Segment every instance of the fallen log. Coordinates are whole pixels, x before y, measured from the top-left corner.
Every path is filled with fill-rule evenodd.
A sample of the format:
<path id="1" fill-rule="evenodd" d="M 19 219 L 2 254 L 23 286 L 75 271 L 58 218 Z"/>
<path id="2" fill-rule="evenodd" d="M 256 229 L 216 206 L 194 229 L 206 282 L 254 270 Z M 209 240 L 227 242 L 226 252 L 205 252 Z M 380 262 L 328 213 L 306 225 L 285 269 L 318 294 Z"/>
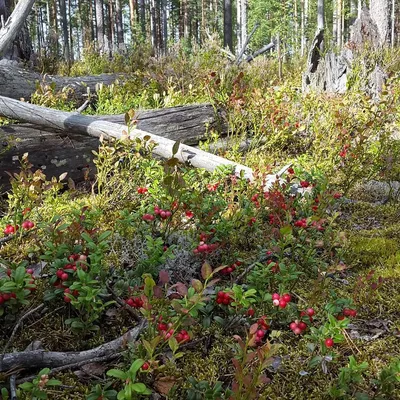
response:
<path id="1" fill-rule="evenodd" d="M 74 113 L 59 111 L 34 105 L 0 96 L 0 115 L 8 118 L 26 122 L 40 126 L 45 126 L 51 129 L 81 134 L 87 134 L 96 138 L 104 137 L 110 139 L 120 139 L 124 137 L 124 132 L 128 132 L 128 128 L 126 125 L 118 124 Z M 195 148 L 181 143 L 175 156 L 181 163 L 187 163 L 197 168 L 203 168 L 209 171 L 212 171 L 221 166 L 228 165 L 232 166 L 235 173 L 243 173 L 246 178 L 252 179 L 253 175 L 253 171 L 247 167 Z M 174 153 L 173 149 L 176 141 L 156 135 L 149 132 L 137 129 L 133 129 L 130 133 L 130 138 L 138 138 L 143 140 L 146 137 L 158 144 L 153 153 L 165 159 L 171 158 Z"/>
<path id="2" fill-rule="evenodd" d="M 100 357 L 105 357 L 113 354 L 117 352 L 128 343 L 136 341 L 146 326 L 146 321 L 142 320 L 136 327 L 130 330 L 122 336 L 114 340 L 89 350 L 79 352 L 75 351 L 67 352 L 55 352 L 42 350 L 26 351 L 3 354 L 0 358 L 0 372 L 4 372 L 12 369 L 19 368 L 30 369 L 47 367 L 49 368 L 65 366 L 67 365 L 81 363 L 85 361 Z"/>
<path id="3" fill-rule="evenodd" d="M 110 85 L 117 80 L 125 80 L 125 74 L 104 74 L 91 76 L 71 77 L 67 77 L 47 75 L 42 75 L 36 72 L 10 65 L 0 65 L 0 92 L 3 96 L 15 99 L 24 99 L 29 100 L 31 96 L 36 90 L 39 83 L 50 85 L 54 85 L 57 91 L 66 88 L 71 88 L 74 92 L 74 98 L 80 100 L 84 98 L 90 88 L 91 93 L 95 92 L 96 85 L 101 84 Z"/>
<path id="4" fill-rule="evenodd" d="M 84 134 L 65 132 L 47 127 L 40 128 L 31 124 L 13 124 L 0 127 L 0 139 L 5 149 L 8 143 L 11 145 L 0 155 L 0 186 L 5 189 L 9 189 L 9 176 L 7 172 L 14 173 L 19 171 L 19 160 L 24 153 L 29 153 L 29 160 L 35 169 L 39 168 L 43 170 L 47 177 L 58 176 L 68 171 L 68 177 L 77 182 L 84 180 L 87 174 L 93 175 L 95 171 L 92 151 L 98 149 L 99 143 L 98 139 Z M 138 111 L 133 118 L 138 119 L 137 128 L 161 136 L 190 145 L 194 145 L 205 138 L 207 127 L 214 127 L 217 123 L 213 107 L 209 104 L 201 104 L 156 110 Z M 111 116 L 95 116 L 95 120 L 103 120 L 120 124 L 125 122 L 125 114 Z"/>

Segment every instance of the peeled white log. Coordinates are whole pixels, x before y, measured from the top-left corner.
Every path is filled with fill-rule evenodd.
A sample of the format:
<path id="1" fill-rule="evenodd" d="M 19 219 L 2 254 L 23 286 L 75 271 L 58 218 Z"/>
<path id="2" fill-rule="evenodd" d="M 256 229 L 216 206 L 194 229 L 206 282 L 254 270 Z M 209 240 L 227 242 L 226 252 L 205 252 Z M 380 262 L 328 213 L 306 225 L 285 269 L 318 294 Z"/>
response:
<path id="1" fill-rule="evenodd" d="M 96 118 L 75 113 L 60 111 L 23 102 L 2 96 L 0 96 L 0 115 L 8 118 L 26 122 L 56 130 L 60 130 L 69 132 L 84 133 L 98 138 L 102 137 L 120 139 L 124 138 L 124 131 L 128 132 L 128 126 L 105 121 L 101 121 Z M 175 156 L 181 163 L 188 163 L 194 167 L 199 168 L 203 168 L 209 171 L 213 171 L 217 168 L 224 165 L 228 165 L 232 166 L 236 174 L 244 174 L 244 177 L 250 180 L 254 179 L 252 169 L 245 166 L 181 143 Z M 131 139 L 138 138 L 143 140 L 146 137 L 157 143 L 154 154 L 163 158 L 168 159 L 173 156 L 173 149 L 175 141 L 138 129 L 131 129 L 130 134 Z"/>

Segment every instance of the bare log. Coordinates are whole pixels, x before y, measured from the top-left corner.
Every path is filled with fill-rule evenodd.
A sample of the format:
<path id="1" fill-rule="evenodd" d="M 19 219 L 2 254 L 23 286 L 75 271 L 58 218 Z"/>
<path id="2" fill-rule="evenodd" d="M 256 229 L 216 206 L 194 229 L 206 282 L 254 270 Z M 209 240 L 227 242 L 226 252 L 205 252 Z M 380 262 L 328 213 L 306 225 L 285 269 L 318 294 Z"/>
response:
<path id="1" fill-rule="evenodd" d="M 74 98 L 79 100 L 83 99 L 89 88 L 92 94 L 95 92 L 96 85 L 101 84 L 110 85 L 117 80 L 124 80 L 127 76 L 123 74 L 104 74 L 92 76 L 72 77 L 65 77 L 48 75 L 44 75 L 25 69 L 8 65 L 0 65 L 0 91 L 1 95 L 15 99 L 24 99 L 29 100 L 36 89 L 38 84 L 41 83 L 48 85 L 54 85 L 56 90 L 61 90 L 68 87 L 74 90 Z"/>
<path id="2" fill-rule="evenodd" d="M 135 341 L 146 327 L 146 323 L 143 319 L 140 324 L 135 327 L 122 336 L 114 340 L 89 350 L 78 352 L 54 352 L 42 350 L 29 351 L 10 353 L 5 354 L 0 361 L 0 372 L 4 372 L 16 367 L 28 369 L 48 367 L 48 368 L 59 367 L 67 365 L 80 363 L 89 360 L 100 357 L 104 357 L 118 352 L 120 348 L 126 346 L 127 343 Z"/>
<path id="3" fill-rule="evenodd" d="M 91 136 L 99 138 L 101 137 L 121 139 L 128 130 L 127 126 L 104 121 L 91 117 L 78 114 L 59 111 L 26 103 L 0 96 L 0 115 L 10 118 L 30 123 L 41 126 L 45 126 L 55 130 L 60 130 L 75 133 L 85 133 Z M 247 167 L 181 143 L 175 156 L 180 162 L 189 164 L 197 168 L 204 168 L 210 172 L 223 165 L 231 166 L 236 174 L 243 173 L 246 178 L 252 179 L 253 175 L 253 171 Z M 172 157 L 175 141 L 170 139 L 164 138 L 142 130 L 135 129 L 130 132 L 130 138 L 138 138 L 143 140 L 146 136 L 157 144 L 154 154 L 163 158 L 167 159 Z"/>
<path id="4" fill-rule="evenodd" d="M 22 26 L 31 10 L 35 0 L 26 0 L 24 1 L 18 1 L 15 7 L 13 12 L 6 22 L 4 26 L 0 30 L 0 56 L 9 47 L 19 32 Z"/>
<path id="5" fill-rule="evenodd" d="M 77 182 L 82 181 L 87 175 L 92 176 L 95 172 L 95 166 L 93 162 L 93 150 L 98 150 L 99 143 L 98 139 L 82 134 L 59 131 L 47 127 L 41 128 L 31 124 L 13 124 L 0 127 L 0 139 L 4 144 L 11 143 L 10 147 L 0 155 L 0 186 L 7 190 L 9 186 L 9 176 L 7 172 L 14 173 L 19 172 L 20 165 L 19 160 L 24 153 L 29 153 L 29 160 L 35 169 L 40 168 L 50 178 L 68 171 L 68 177 Z M 210 104 L 202 104 L 155 110 L 138 111 L 133 118 L 138 119 L 137 128 L 173 140 L 180 140 L 183 144 L 196 145 L 199 141 L 204 139 L 207 129 L 216 126 L 217 122 L 214 109 Z M 125 122 L 125 114 L 111 116 L 99 116 L 94 118 L 120 124 Z"/>
<path id="6" fill-rule="evenodd" d="M 257 57 L 274 48 L 276 44 L 273 42 L 270 43 L 264 46 L 250 55 L 246 58 L 246 62 L 250 62 L 256 58 Z"/>

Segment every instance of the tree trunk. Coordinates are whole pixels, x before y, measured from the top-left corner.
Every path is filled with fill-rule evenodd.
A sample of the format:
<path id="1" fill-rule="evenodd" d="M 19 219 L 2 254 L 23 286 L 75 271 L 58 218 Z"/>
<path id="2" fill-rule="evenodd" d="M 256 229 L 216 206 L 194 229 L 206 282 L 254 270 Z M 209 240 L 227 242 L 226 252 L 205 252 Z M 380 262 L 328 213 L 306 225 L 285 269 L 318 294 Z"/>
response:
<path id="1" fill-rule="evenodd" d="M 241 6 L 241 43 L 243 47 L 245 43 L 247 38 L 247 0 L 241 0 L 242 5 Z"/>
<path id="2" fill-rule="evenodd" d="M 141 30 L 142 35 L 142 39 L 145 40 L 146 36 L 146 26 L 145 7 L 145 0 L 138 0 L 139 8 L 139 15 Z"/>
<path id="3" fill-rule="evenodd" d="M 129 130 L 128 126 L 113 123 L 98 119 L 93 117 L 85 116 L 75 113 L 64 112 L 42 107 L 0 96 L 0 115 L 9 118 L 27 122 L 40 126 L 45 126 L 51 129 L 75 133 L 87 134 L 98 138 L 103 137 L 106 139 L 121 139 L 125 137 L 125 132 L 130 132 L 130 139 L 138 138 L 142 140 L 147 137 L 158 145 L 154 148 L 154 154 L 165 159 L 171 158 L 174 154 L 175 141 L 155 135 L 149 132 L 136 129 Z M 211 172 L 222 165 L 232 166 L 234 172 L 238 174 L 242 172 L 246 178 L 253 179 L 253 171 L 247 167 L 181 143 L 175 157 L 182 163 L 188 163 L 196 168 L 203 168 Z"/>
<path id="4" fill-rule="evenodd" d="M 20 31 L 33 6 L 35 0 L 26 0 L 24 1 L 19 1 L 10 17 L 7 20 L 4 26 L 1 27 L 0 32 L 0 57 L 12 43 Z M 3 12 L 6 12 L 4 2 Z"/>
<path id="5" fill-rule="evenodd" d="M 243 46 L 242 39 L 241 30 L 242 32 L 242 25 L 241 18 L 242 14 L 241 10 L 242 4 L 242 0 L 237 0 L 237 24 L 236 28 L 237 44 L 237 53 L 239 53 Z"/>
<path id="6" fill-rule="evenodd" d="M 117 34 L 118 50 L 120 51 L 124 51 L 125 49 L 124 36 L 123 28 L 122 11 L 121 0 L 116 0 L 115 5 L 115 10 L 116 30 Z"/>
<path id="7" fill-rule="evenodd" d="M 100 53 L 103 53 L 104 49 L 104 26 L 103 5 L 103 0 L 95 0 L 96 20 L 97 40 L 97 44 L 98 44 L 97 48 Z"/>
<path id="8" fill-rule="evenodd" d="M 25 153 L 29 153 L 29 159 L 35 168 L 41 168 L 49 179 L 53 176 L 58 176 L 68 171 L 68 177 L 77 182 L 84 180 L 85 176 L 89 172 L 91 178 L 96 170 L 93 161 L 93 150 L 97 150 L 99 145 L 98 139 L 87 135 L 68 132 L 57 131 L 47 128 L 39 128 L 35 125 L 27 124 L 20 124 L 16 125 L 7 125 L 0 127 L 0 136 L 2 141 L 11 143 L 11 147 L 0 156 L 0 187 L 7 190 L 9 186 L 9 176 L 7 172 L 16 173 L 19 169 L 19 159 Z M 195 145 L 205 138 L 206 126 L 216 126 L 215 112 L 212 106 L 208 104 L 195 105 L 155 110 L 140 111 L 133 116 L 138 121 L 137 128 L 145 131 L 190 145 Z M 125 114 L 112 116 L 100 116 L 95 119 L 121 124 L 125 124 Z M 224 128 L 221 134 L 227 133 Z"/>
<path id="9" fill-rule="evenodd" d="M 131 44 L 135 43 L 134 42 L 134 40 L 136 21 L 136 0 L 129 0 L 130 17 L 130 21 L 131 39 Z"/>
<path id="10" fill-rule="evenodd" d="M 0 93 L 5 96 L 16 99 L 22 98 L 29 100 L 31 96 L 35 91 L 37 82 L 48 84 L 54 84 L 56 90 L 60 90 L 67 86 L 74 90 L 73 98 L 80 103 L 87 93 L 88 87 L 94 94 L 96 85 L 103 83 L 107 85 L 114 83 L 116 79 L 124 79 L 124 74 L 104 74 L 96 76 L 72 77 L 65 77 L 48 75 L 44 75 L 17 67 L 12 67 L 4 65 L 0 65 Z"/>
<path id="11" fill-rule="evenodd" d="M 228 47 L 231 52 L 233 52 L 233 47 L 232 26 L 232 1 L 230 0 L 224 0 L 224 47 Z"/>
<path id="12" fill-rule="evenodd" d="M 54 0 L 48 0 L 49 24 L 49 39 L 50 53 L 53 58 L 56 58 L 58 55 L 58 38 L 57 15 L 57 2 Z"/>
<path id="13" fill-rule="evenodd" d="M 387 43 L 389 36 L 389 0 L 370 0 L 370 7 L 371 15 L 374 20 L 377 24 L 380 37 L 380 42 L 382 45 Z"/>
<path id="14" fill-rule="evenodd" d="M 324 0 L 318 0 L 317 7 L 317 29 L 319 30 L 323 30 L 324 28 Z"/>
<path id="15" fill-rule="evenodd" d="M 61 21 L 63 33 L 63 51 L 64 59 L 69 65 L 70 63 L 70 55 L 69 42 L 68 37 L 69 39 L 68 30 L 67 12 L 66 9 L 66 0 L 59 0 L 60 6 Z"/>

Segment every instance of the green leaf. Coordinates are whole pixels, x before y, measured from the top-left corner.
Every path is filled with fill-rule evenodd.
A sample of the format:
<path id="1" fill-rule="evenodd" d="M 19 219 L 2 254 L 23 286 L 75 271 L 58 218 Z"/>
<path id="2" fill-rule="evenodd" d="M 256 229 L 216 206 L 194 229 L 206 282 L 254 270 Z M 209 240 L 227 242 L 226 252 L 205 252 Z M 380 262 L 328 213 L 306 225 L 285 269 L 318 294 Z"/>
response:
<path id="1" fill-rule="evenodd" d="M 174 353 L 178 350 L 179 346 L 179 345 L 175 337 L 173 336 L 168 340 L 168 344 L 173 353 Z"/>
<path id="2" fill-rule="evenodd" d="M 57 386 L 62 385 L 62 382 L 58 380 L 54 379 L 50 379 L 47 383 L 46 385 L 49 386 Z"/>
<path id="3" fill-rule="evenodd" d="M 202 266 L 201 271 L 201 275 L 204 280 L 208 279 L 212 274 L 212 268 L 210 264 L 206 261 L 205 261 Z"/>
<path id="4" fill-rule="evenodd" d="M 126 380 L 127 378 L 127 373 L 121 370 L 117 369 L 112 369 L 106 372 L 107 376 L 109 376 L 117 378 L 121 380 Z"/>
<path id="5" fill-rule="evenodd" d="M 192 279 L 192 283 L 191 281 L 192 286 L 195 290 L 197 292 L 201 292 L 203 288 L 203 285 L 201 281 L 196 279 Z"/>
<path id="6" fill-rule="evenodd" d="M 134 361 L 129 369 L 129 372 L 135 374 L 141 368 L 144 363 L 144 360 L 140 359 L 138 359 Z"/>
<path id="7" fill-rule="evenodd" d="M 132 388 L 135 392 L 140 393 L 144 393 L 146 389 L 147 389 L 145 384 L 139 382 L 131 385 Z"/>
<path id="8" fill-rule="evenodd" d="M 282 227 L 281 226 L 280 231 L 281 235 L 286 236 L 286 235 L 290 235 L 292 232 L 292 226 L 290 225 L 286 225 Z"/>
<path id="9" fill-rule="evenodd" d="M 175 142 L 173 146 L 172 151 L 173 156 L 178 153 L 179 147 L 181 142 L 179 140 Z"/>
<path id="10" fill-rule="evenodd" d="M 21 384 L 20 383 L 19 388 L 25 391 L 28 391 L 34 387 L 34 385 L 30 382 L 26 382 Z"/>

